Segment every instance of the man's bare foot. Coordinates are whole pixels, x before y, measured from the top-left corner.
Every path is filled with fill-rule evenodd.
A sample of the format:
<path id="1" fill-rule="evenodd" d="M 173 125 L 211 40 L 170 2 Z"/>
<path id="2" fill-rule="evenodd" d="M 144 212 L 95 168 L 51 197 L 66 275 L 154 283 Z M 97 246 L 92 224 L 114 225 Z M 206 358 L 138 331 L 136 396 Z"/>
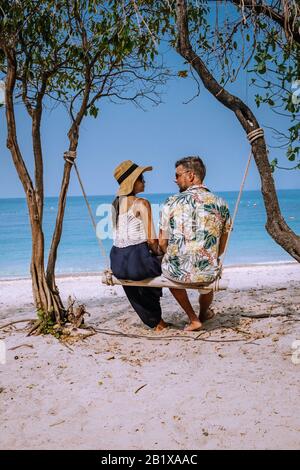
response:
<path id="1" fill-rule="evenodd" d="M 154 329 L 155 332 L 160 332 L 166 328 L 167 328 L 171 325 L 168 323 L 167 323 L 163 320 L 162 319 Z"/>
<path id="2" fill-rule="evenodd" d="M 197 320 L 196 320 L 194 321 L 193 321 L 188 325 L 184 328 L 184 331 L 196 331 L 200 329 L 201 329 L 202 325 L 201 321 Z"/>
<path id="3" fill-rule="evenodd" d="M 203 323 L 213 318 L 216 314 L 213 310 L 209 308 L 205 313 L 200 313 L 199 318 L 199 320 Z"/>

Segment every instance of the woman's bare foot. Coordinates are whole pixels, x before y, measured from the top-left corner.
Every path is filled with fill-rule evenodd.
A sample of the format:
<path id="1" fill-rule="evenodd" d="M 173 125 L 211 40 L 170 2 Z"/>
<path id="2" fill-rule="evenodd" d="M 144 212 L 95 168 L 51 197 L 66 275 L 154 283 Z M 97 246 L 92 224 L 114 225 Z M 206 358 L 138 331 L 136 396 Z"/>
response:
<path id="1" fill-rule="evenodd" d="M 211 292 L 210 292 L 206 294 L 200 294 L 199 299 L 199 319 L 202 323 L 210 319 L 214 316 L 214 314 L 211 310 L 210 307 L 213 301 L 214 294 L 212 290 Z"/>
<path id="2" fill-rule="evenodd" d="M 202 323 L 198 320 L 194 320 L 196 321 L 193 321 L 188 325 L 184 328 L 184 331 L 197 331 L 202 328 Z"/>
<path id="3" fill-rule="evenodd" d="M 168 323 L 167 323 L 163 320 L 162 319 L 154 329 L 155 332 L 160 332 L 166 328 L 167 328 L 171 325 Z"/>
<path id="4" fill-rule="evenodd" d="M 208 308 L 206 312 L 204 313 L 200 313 L 199 318 L 199 319 L 202 323 L 207 321 L 213 318 L 216 314 L 211 308 Z"/>

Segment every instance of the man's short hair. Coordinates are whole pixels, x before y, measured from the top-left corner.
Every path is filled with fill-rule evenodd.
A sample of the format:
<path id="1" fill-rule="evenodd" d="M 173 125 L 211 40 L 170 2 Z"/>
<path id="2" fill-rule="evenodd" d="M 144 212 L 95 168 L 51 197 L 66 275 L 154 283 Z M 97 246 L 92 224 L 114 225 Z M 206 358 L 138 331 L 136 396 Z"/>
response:
<path id="1" fill-rule="evenodd" d="M 206 168 L 201 158 L 197 156 L 189 156 L 176 161 L 175 165 L 176 169 L 179 165 L 182 165 L 186 170 L 190 170 L 194 172 L 197 177 L 203 182 L 204 179 L 206 174 Z"/>

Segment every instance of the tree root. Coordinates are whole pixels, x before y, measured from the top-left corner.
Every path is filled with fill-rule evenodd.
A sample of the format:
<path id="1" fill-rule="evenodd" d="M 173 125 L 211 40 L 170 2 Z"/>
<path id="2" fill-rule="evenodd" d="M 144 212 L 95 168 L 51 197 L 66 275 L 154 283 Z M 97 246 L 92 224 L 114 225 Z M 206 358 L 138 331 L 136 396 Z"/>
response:
<path id="1" fill-rule="evenodd" d="M 25 344 L 21 344 L 17 346 L 7 349 L 10 350 L 15 350 L 21 347 L 28 347 L 33 348 L 35 347 L 31 344 L 29 344 L 23 343 Z"/>
<path id="2" fill-rule="evenodd" d="M 70 296 L 68 297 L 67 316 L 67 321 L 72 324 L 75 328 L 80 328 L 81 326 L 84 322 L 84 315 L 86 314 L 90 315 L 86 310 L 86 306 L 83 304 L 78 304 L 76 307 L 76 299 L 74 299 Z"/>
<path id="3" fill-rule="evenodd" d="M 256 319 L 256 318 L 260 319 L 261 318 L 265 318 L 280 317 L 284 317 L 288 316 L 295 315 L 295 312 L 289 312 L 291 313 L 287 313 L 283 314 L 281 313 L 275 314 L 277 313 L 271 314 L 267 313 L 255 314 L 249 314 L 241 313 L 240 316 L 243 317 Z"/>
<path id="4" fill-rule="evenodd" d="M 29 331 L 26 336 L 31 336 L 33 332 L 35 332 L 38 328 L 42 326 L 43 328 L 43 324 L 42 320 L 38 320 L 32 327 Z"/>
<path id="5" fill-rule="evenodd" d="M 14 324 L 24 322 L 33 322 L 36 320 L 34 319 L 21 319 L 23 320 L 18 320 L 10 322 L 6 324 L 0 326 L 0 329 L 2 329 Z"/>

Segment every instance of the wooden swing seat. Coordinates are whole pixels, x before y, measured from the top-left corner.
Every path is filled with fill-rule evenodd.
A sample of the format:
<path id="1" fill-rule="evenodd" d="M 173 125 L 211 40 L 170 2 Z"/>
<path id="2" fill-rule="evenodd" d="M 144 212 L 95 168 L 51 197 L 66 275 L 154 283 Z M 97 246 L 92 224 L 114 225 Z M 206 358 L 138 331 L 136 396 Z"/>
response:
<path id="1" fill-rule="evenodd" d="M 171 280 L 167 278 L 162 275 L 154 278 L 150 278 L 142 280 L 137 281 L 120 279 L 111 274 L 109 281 L 107 278 L 107 274 L 104 272 L 102 276 L 102 283 L 106 285 L 119 285 L 132 286 L 151 287 L 168 288 L 185 289 L 189 289 L 200 290 L 207 293 L 213 290 L 215 285 L 215 281 L 208 283 L 186 283 L 176 282 Z M 229 282 L 226 280 L 220 280 L 218 283 L 218 290 L 226 290 L 228 286 Z"/>

